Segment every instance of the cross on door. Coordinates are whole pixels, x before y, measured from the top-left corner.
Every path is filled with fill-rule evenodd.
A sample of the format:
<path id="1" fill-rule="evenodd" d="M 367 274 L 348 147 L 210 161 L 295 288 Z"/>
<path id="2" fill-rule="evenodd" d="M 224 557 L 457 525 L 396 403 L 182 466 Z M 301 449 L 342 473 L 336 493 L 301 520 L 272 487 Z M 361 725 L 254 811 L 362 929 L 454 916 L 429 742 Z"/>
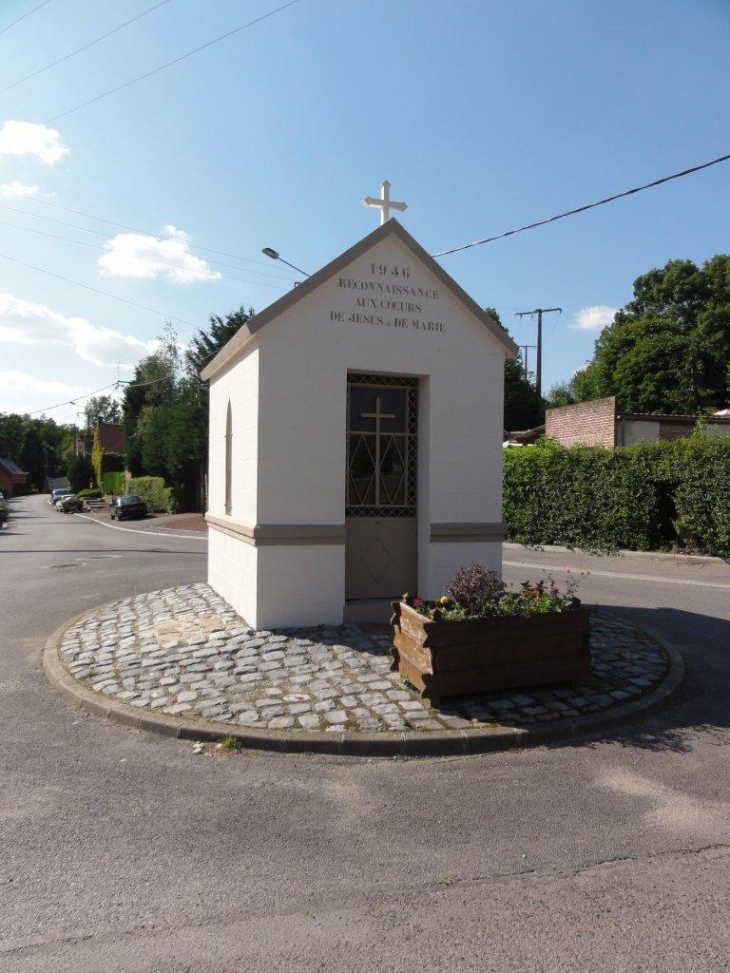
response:
<path id="1" fill-rule="evenodd" d="M 376 396 L 375 403 L 375 412 L 369 413 L 361 413 L 361 418 L 374 418 L 376 422 L 376 426 L 375 431 L 378 436 L 380 433 L 380 423 L 381 419 L 389 419 L 396 418 L 395 414 L 389 414 L 380 412 L 381 406 L 381 401 L 380 396 Z"/>
<path id="2" fill-rule="evenodd" d="M 381 412 L 381 400 L 379 394 L 375 400 L 375 411 L 368 413 L 360 413 L 361 418 L 375 418 L 375 505 L 379 506 L 381 502 L 380 492 L 381 482 L 381 429 L 380 424 L 382 419 L 392 419 L 396 418 L 396 414 L 385 413 Z"/>

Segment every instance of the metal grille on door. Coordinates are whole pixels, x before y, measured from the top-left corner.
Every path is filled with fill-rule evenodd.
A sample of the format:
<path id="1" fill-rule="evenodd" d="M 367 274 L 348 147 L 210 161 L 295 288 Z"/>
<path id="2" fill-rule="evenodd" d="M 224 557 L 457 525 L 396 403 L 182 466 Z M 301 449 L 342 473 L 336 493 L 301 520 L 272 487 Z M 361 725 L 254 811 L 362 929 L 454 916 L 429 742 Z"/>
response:
<path id="1" fill-rule="evenodd" d="M 415 584 L 416 560 L 418 379 L 352 374 L 348 378 L 347 416 L 346 555 L 346 594 L 349 599 L 394 597 Z"/>

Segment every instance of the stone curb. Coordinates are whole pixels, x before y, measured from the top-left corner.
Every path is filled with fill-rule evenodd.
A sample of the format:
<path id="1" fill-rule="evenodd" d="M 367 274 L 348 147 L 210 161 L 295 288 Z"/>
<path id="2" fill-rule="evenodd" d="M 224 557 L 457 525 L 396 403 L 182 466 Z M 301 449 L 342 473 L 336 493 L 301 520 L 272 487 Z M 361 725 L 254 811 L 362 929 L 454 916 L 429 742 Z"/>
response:
<path id="1" fill-rule="evenodd" d="M 107 523 L 98 519 L 82 513 L 76 513 L 74 516 L 105 528 L 115 530 L 150 536 L 184 539 L 208 540 L 207 532 L 205 533 L 199 531 L 189 530 L 184 533 L 173 533 L 171 529 L 164 532 L 160 529 L 156 530 L 149 528 L 140 527 L 136 528 L 128 527 L 123 527 L 116 524 Z M 182 531 L 182 527 L 176 529 Z"/>
<path id="2" fill-rule="evenodd" d="M 729 559 L 722 557 L 698 554 L 694 554 L 663 552 L 619 550 L 614 554 L 602 555 L 593 555 L 588 551 L 577 547 L 572 549 L 564 546 L 556 545 L 537 545 L 533 546 L 504 541 L 502 546 L 505 550 L 529 552 L 533 551 L 577 555 L 594 556 L 598 558 L 605 557 L 636 559 L 682 561 L 698 561 L 714 563 L 721 565 L 727 565 Z"/>
<path id="3" fill-rule="evenodd" d="M 519 728 L 502 726 L 437 732 L 380 733 L 314 733 L 298 730 L 279 731 L 218 725 L 205 720 L 195 721 L 138 711 L 130 706 L 105 697 L 83 685 L 68 672 L 59 654 L 61 642 L 66 630 L 93 612 L 98 611 L 98 607 L 82 613 L 67 621 L 50 636 L 43 651 L 43 668 L 51 684 L 71 701 L 100 717 L 121 724 L 175 738 L 216 743 L 226 737 L 234 737 L 243 748 L 282 752 L 371 757 L 449 756 L 491 752 L 549 744 L 592 733 L 625 721 L 631 721 L 664 703 L 678 688 L 684 677 L 684 661 L 678 650 L 643 626 L 637 626 L 662 647 L 669 658 L 669 671 L 664 681 L 643 697 L 604 711 L 548 724 L 538 723 Z M 628 628 L 632 628 L 611 612 L 597 611 Z"/>

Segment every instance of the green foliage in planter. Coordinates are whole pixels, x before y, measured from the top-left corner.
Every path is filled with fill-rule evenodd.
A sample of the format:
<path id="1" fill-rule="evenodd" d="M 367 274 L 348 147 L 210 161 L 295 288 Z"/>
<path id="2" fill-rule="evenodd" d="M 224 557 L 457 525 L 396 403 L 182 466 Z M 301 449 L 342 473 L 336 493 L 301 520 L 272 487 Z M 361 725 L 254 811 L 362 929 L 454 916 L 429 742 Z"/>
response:
<path id="1" fill-rule="evenodd" d="M 101 491 L 97 489 L 87 488 L 86 489 L 78 490 L 76 495 L 80 498 L 91 499 L 99 499 L 101 496 Z"/>
<path id="2" fill-rule="evenodd" d="M 519 590 L 509 590 L 497 572 L 477 563 L 468 567 L 462 566 L 446 587 L 447 594 L 433 601 L 423 601 L 405 594 L 402 601 L 430 620 L 447 622 L 480 619 L 562 613 L 575 610 L 582 606 L 576 597 L 577 579 L 569 572 L 565 591 L 561 591 L 552 577 L 536 582 L 525 581 L 521 583 Z"/>
<path id="3" fill-rule="evenodd" d="M 171 488 L 165 486 L 164 480 L 160 477 L 149 477 L 132 478 L 127 485 L 127 495 L 137 495 L 146 502 L 151 512 L 164 512 L 175 513 L 177 509 L 172 494 Z"/>
<path id="4" fill-rule="evenodd" d="M 621 549 L 653 550 L 677 546 L 722 556 L 730 555 L 730 511 L 728 501 L 730 482 L 730 439 L 695 436 L 690 438 L 614 449 L 573 447 L 567 449 L 552 443 L 504 452 L 504 516 L 509 540 L 532 545 L 556 544 L 604 552 Z"/>

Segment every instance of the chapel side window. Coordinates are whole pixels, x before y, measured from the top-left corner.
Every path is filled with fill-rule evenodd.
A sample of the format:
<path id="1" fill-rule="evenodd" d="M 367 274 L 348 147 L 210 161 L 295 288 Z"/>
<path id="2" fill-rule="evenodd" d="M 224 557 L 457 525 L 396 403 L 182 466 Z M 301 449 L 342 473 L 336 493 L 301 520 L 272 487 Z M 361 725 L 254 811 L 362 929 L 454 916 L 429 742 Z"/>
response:
<path id="1" fill-rule="evenodd" d="M 225 515 L 231 515 L 232 509 L 232 413 L 230 400 L 227 409 L 226 423 L 225 442 Z"/>

